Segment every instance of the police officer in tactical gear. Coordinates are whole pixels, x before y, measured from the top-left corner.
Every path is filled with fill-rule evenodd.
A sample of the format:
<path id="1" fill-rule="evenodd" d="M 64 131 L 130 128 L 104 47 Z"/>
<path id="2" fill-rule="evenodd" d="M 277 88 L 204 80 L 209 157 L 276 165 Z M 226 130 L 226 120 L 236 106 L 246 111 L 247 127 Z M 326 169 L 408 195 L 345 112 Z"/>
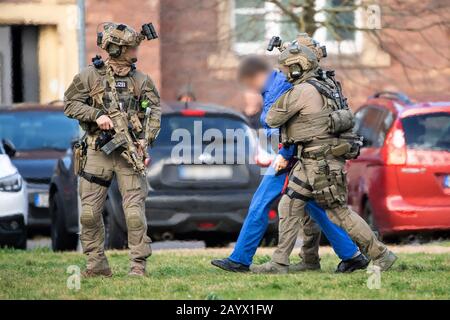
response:
<path id="1" fill-rule="evenodd" d="M 330 219 L 345 230 L 381 271 L 386 271 L 392 266 L 397 258 L 384 244 L 380 242 L 365 221 L 347 206 L 347 189 L 346 174 L 344 170 L 345 160 L 357 158 L 361 141 L 360 137 L 353 133 L 354 119 L 341 90 L 341 86 L 334 78 L 334 73 L 320 70 L 315 50 L 321 49 L 305 45 L 299 40 L 283 44 L 279 41 L 273 41 L 280 51 L 279 62 L 283 71 L 294 86 L 273 104 L 267 115 L 266 122 L 271 127 L 281 127 L 282 143 L 286 145 L 297 144 L 299 160 L 290 173 L 288 187 L 279 204 L 280 219 L 279 234 L 279 243 L 270 262 L 260 265 L 251 265 L 251 271 L 258 273 L 267 273 L 277 271 L 284 263 L 286 252 L 290 252 L 294 246 L 299 227 L 305 218 L 305 203 L 313 198 L 325 210 Z"/>
<path id="2" fill-rule="evenodd" d="M 140 173 L 130 163 L 130 153 L 124 152 L 124 146 L 115 146 L 106 153 L 100 149 L 108 140 L 108 134 L 114 135 L 115 125 L 113 113 L 119 111 L 128 121 L 127 135 L 135 138 L 131 150 L 137 150 L 138 154 L 131 154 L 134 163 L 144 162 L 147 148 L 156 138 L 159 132 L 161 112 L 159 95 L 150 77 L 136 69 L 134 64 L 137 60 L 137 50 L 140 42 L 146 38 L 152 39 L 157 37 L 151 24 L 145 24 L 140 34 L 125 24 L 103 23 L 101 32 L 97 33 L 97 45 L 109 54 L 105 62 L 98 56 L 93 59 L 93 63 L 76 75 L 65 93 L 64 100 L 64 111 L 67 116 L 78 120 L 86 133 L 81 142 L 83 159 L 77 166 L 80 177 L 79 189 L 81 200 L 81 234 L 80 238 L 83 251 L 87 256 L 87 266 L 84 276 L 112 276 L 111 270 L 104 252 L 104 227 L 102 215 L 108 187 L 114 174 L 117 179 L 122 198 L 128 232 L 131 266 L 129 275 L 144 276 L 147 258 L 151 255 L 150 239 L 147 235 L 147 225 L 145 215 L 145 199 L 149 190 L 143 169 Z M 141 163 L 140 168 L 146 167 Z"/>

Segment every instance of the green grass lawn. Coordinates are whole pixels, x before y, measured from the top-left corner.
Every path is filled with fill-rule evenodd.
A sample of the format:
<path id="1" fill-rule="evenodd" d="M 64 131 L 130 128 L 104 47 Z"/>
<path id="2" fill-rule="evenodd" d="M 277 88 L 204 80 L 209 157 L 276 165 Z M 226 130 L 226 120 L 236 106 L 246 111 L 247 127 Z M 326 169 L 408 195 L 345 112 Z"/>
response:
<path id="1" fill-rule="evenodd" d="M 68 290 L 66 283 L 68 275 L 66 271 L 68 266 L 73 265 L 84 266 L 84 256 L 79 253 L 54 253 L 47 249 L 37 249 L 28 251 L 0 250 L 0 299 L 450 299 L 450 258 L 448 253 L 442 254 L 407 253 L 399 254 L 399 259 L 392 271 L 382 274 L 381 289 L 368 289 L 366 283 L 369 275 L 363 271 L 345 275 L 332 273 L 338 260 L 334 255 L 328 254 L 322 255 L 322 271 L 297 274 L 275 275 L 230 274 L 210 266 L 210 259 L 218 256 L 216 251 L 200 250 L 158 251 L 151 257 L 148 268 L 149 275 L 143 279 L 128 277 L 128 257 L 127 252 L 112 251 L 107 253 L 114 273 L 113 278 L 82 279 L 80 291 Z M 269 259 L 269 255 L 258 255 L 255 262 L 263 262 Z"/>

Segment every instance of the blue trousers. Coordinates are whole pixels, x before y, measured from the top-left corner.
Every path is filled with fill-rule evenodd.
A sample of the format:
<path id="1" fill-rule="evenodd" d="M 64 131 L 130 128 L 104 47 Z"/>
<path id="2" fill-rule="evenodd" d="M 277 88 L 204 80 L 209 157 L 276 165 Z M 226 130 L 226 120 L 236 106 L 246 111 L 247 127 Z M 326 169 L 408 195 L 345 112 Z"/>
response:
<path id="1" fill-rule="evenodd" d="M 267 171 L 252 199 L 247 216 L 242 227 L 237 241 L 233 251 L 229 258 L 230 260 L 247 266 L 251 265 L 253 257 L 266 231 L 268 224 L 268 215 L 271 205 L 281 194 L 287 174 L 276 175 L 272 165 Z M 338 257 L 343 260 L 347 260 L 353 257 L 358 250 L 358 248 L 345 231 L 336 225 L 327 217 L 326 212 L 313 201 L 306 203 L 306 209 L 308 213 L 317 223 L 329 241 Z"/>

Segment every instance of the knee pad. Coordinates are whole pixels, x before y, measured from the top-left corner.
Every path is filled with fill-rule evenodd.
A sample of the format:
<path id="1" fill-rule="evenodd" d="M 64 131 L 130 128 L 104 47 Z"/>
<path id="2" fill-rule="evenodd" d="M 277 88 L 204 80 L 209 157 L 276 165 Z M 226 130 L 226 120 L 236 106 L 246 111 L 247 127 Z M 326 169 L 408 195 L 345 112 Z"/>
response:
<path id="1" fill-rule="evenodd" d="M 145 223 L 145 222 L 138 208 L 130 208 L 132 209 L 128 209 L 128 211 L 126 214 L 126 218 L 127 226 L 129 230 L 139 230 L 143 228 Z"/>
<path id="2" fill-rule="evenodd" d="M 81 225 L 87 227 L 91 227 L 95 226 L 98 222 L 98 218 L 96 218 L 96 216 L 92 207 L 90 206 L 83 206 L 82 208 L 82 212 L 80 217 L 80 221 Z"/>

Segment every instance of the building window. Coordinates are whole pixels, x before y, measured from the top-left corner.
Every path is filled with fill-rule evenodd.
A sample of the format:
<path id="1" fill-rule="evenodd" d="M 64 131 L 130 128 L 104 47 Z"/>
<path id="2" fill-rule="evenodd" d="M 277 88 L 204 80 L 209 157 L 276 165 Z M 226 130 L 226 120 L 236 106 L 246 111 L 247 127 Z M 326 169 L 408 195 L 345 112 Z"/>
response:
<path id="1" fill-rule="evenodd" d="M 234 0 L 232 10 L 232 23 L 234 31 L 234 49 L 239 54 L 264 53 L 268 42 L 273 35 L 280 35 L 285 40 L 293 40 L 299 33 L 295 24 L 274 4 L 270 2 L 262 0 Z M 316 15 L 316 21 L 329 21 L 333 27 L 332 30 L 322 27 L 318 28 L 313 38 L 326 45 L 330 54 L 339 54 L 337 53 L 350 54 L 361 52 L 361 46 L 362 36 L 361 32 L 354 30 L 354 26 L 359 23 L 360 13 L 360 8 L 354 11 L 334 12 L 330 9 L 328 13 L 319 10 L 325 8 L 353 7 L 356 0 L 316 0 L 316 8 L 319 12 Z M 287 4 L 292 3 L 292 0 L 282 0 Z M 302 8 L 298 8 L 294 10 L 300 12 Z"/>
<path id="2" fill-rule="evenodd" d="M 355 24 L 355 11 L 348 11 L 336 12 L 330 11 L 327 15 L 327 19 L 332 27 L 331 26 L 331 30 L 327 30 L 327 40 L 341 40 L 339 41 L 354 40 L 355 38 L 355 32 L 354 28 Z M 349 8 L 355 5 L 355 0 L 327 0 L 327 6 L 331 9 L 337 9 L 340 7 L 345 7 Z"/>

